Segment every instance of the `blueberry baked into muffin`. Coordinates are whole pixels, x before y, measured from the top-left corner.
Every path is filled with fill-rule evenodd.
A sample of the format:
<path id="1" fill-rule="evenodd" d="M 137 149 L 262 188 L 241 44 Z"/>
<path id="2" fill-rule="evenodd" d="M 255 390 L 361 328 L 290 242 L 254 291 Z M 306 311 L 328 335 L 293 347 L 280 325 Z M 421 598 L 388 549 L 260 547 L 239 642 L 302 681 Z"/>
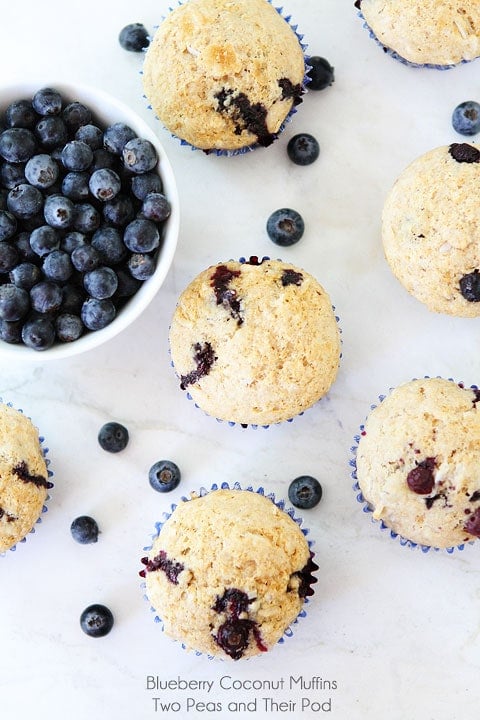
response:
<path id="1" fill-rule="evenodd" d="M 159 119 L 173 134 L 195 147 L 205 150 L 221 150 L 236 151 L 253 146 L 268 146 L 275 140 L 292 108 L 299 103 L 304 89 L 305 63 L 302 45 L 293 29 L 268 0 L 189 0 L 171 11 L 160 25 L 146 53 L 143 71 L 144 91 Z"/>
<path id="2" fill-rule="evenodd" d="M 11 548 L 30 532 L 40 516 L 47 497 L 47 490 L 53 486 L 48 479 L 48 472 L 37 430 L 29 418 L 19 411 L 4 403 L 0 403 L 0 554 Z"/>
<path id="3" fill-rule="evenodd" d="M 373 518 L 411 542 L 435 548 L 453 548 L 480 538 L 480 478 L 478 470 L 480 463 L 480 390 L 440 378 L 426 378 L 406 382 L 395 389 L 369 414 L 360 436 L 356 456 L 356 475 L 359 489 L 373 512 Z"/>
<path id="4" fill-rule="evenodd" d="M 290 419 L 310 407 L 326 394 L 336 377 L 340 356 L 340 334 L 329 296 L 313 276 L 289 263 L 252 257 L 247 262 L 230 261 L 213 266 L 200 273 L 181 294 L 171 324 L 169 337 L 172 361 L 182 389 L 187 390 L 197 405 L 214 418 L 240 424 L 266 425 Z"/>
<path id="5" fill-rule="evenodd" d="M 358 9 L 372 35 L 385 50 L 396 59 L 410 65 L 444 69 L 466 61 L 470 61 L 480 56 L 480 3 L 476 0 L 356 0 L 355 5 Z"/>
<path id="6" fill-rule="evenodd" d="M 317 581 L 312 574 L 317 568 L 305 536 L 299 526 L 286 511 L 278 507 L 270 498 L 250 490 L 218 489 L 179 504 L 160 529 L 148 555 L 142 561 L 148 600 L 160 617 L 166 633 L 190 649 L 213 656 L 236 660 L 256 655 L 269 650 L 281 639 L 285 631 L 300 613 L 307 597 L 313 594 L 312 584 Z"/>
<path id="7" fill-rule="evenodd" d="M 401 174 L 388 194 L 383 210 L 382 233 L 385 256 L 394 274 L 408 291 L 432 311 L 463 317 L 476 317 L 480 315 L 480 247 L 478 240 L 480 229 L 480 206 L 477 200 L 480 177 L 480 151 L 476 146 L 466 143 L 455 143 L 429 151 L 412 162 Z"/>

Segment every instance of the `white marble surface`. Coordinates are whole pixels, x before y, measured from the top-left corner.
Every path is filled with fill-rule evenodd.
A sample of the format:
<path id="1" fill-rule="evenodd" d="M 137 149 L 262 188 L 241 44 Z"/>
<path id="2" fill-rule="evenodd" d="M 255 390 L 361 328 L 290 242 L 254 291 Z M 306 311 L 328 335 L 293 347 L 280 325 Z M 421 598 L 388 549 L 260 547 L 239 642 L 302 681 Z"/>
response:
<path id="1" fill-rule="evenodd" d="M 142 59 L 119 48 L 117 34 L 126 23 L 141 21 L 151 29 L 168 6 L 167 0 L 111 3 L 24 0 L 4 6 L 0 28 L 0 63 L 2 82 L 38 79 L 40 84 L 64 81 L 95 84 L 130 104 L 159 133 L 176 173 L 183 211 L 177 256 L 162 290 L 136 324 L 102 348 L 69 360 L 16 366 L 3 362 L 0 368 L 0 394 L 30 414 L 46 436 L 56 480 L 48 511 L 36 534 L 0 561 L 0 714 L 19 719 L 152 718 L 312 718 L 468 720 L 478 717 L 478 677 L 480 669 L 480 560 L 475 545 L 453 555 L 417 552 L 403 548 L 373 526 L 354 498 L 348 464 L 351 439 L 379 393 L 414 376 L 438 374 L 471 383 L 478 382 L 478 321 L 435 316 L 406 294 L 385 266 L 379 235 L 379 218 L 385 193 L 402 168 L 424 150 L 458 140 L 449 122 L 452 109 L 464 99 L 479 99 L 478 61 L 447 72 L 414 70 L 392 61 L 369 39 L 350 0 L 289 0 L 288 6 L 313 54 L 325 55 L 335 67 L 336 81 L 327 91 L 309 94 L 283 136 L 270 148 L 227 160 L 189 151 L 168 135 L 145 107 L 138 74 Z M 316 594 L 290 640 L 267 655 L 244 663 L 221 663 L 186 653 L 155 626 L 139 587 L 139 560 L 155 521 L 182 493 L 223 480 L 262 485 L 284 498 L 290 480 L 300 474 L 315 474 L 324 486 L 324 501 L 303 517 L 315 542 L 320 571 Z M 178 293 L 196 273 L 212 262 L 251 254 L 281 256 L 313 272 L 331 294 L 343 327 L 343 359 L 338 379 L 328 396 L 301 418 L 267 430 L 233 428 L 206 417 L 184 397 L 168 364 L 167 327 Z M 263 229 L 271 210 L 287 205 L 303 213 L 307 228 L 302 242 L 279 253 Z M 178 462 L 183 474 L 182 486 L 169 497 L 152 492 L 146 479 L 149 466 L 163 456 Z M 79 613 L 93 601 L 110 605 L 116 621 L 111 635 L 95 641 L 81 633 Z M 322 146 L 319 161 L 306 169 L 293 166 L 286 157 L 286 141 L 297 131 L 313 132 Z M 113 418 L 127 425 L 132 439 L 126 451 L 118 456 L 107 455 L 95 440 L 100 425 Z M 103 532 L 97 545 L 79 546 L 70 538 L 69 524 L 79 513 L 96 516 Z M 149 674 L 166 681 L 214 681 L 212 690 L 146 690 Z M 237 682 L 285 683 L 284 690 L 225 690 L 218 683 L 227 675 Z M 319 680 L 310 689 L 288 688 L 290 676 L 336 682 L 336 689 L 321 689 Z M 221 713 L 208 706 L 186 709 L 187 699 L 224 704 Z M 182 706 L 163 713 L 154 709 L 154 696 Z M 301 711 L 301 698 L 332 705 Z M 227 709 L 228 701 L 249 702 L 243 713 Z M 283 712 L 263 699 L 286 702 Z"/>

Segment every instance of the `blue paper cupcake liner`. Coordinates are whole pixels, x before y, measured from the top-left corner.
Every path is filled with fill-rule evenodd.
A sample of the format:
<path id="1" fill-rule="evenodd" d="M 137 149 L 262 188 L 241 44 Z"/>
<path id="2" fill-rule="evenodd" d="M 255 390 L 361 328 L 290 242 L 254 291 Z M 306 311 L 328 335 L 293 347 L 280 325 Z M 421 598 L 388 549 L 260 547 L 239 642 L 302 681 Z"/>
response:
<path id="1" fill-rule="evenodd" d="M 278 422 L 269 424 L 240 423 L 226 420 L 215 417 L 214 419 L 219 423 L 225 423 L 231 427 L 239 426 L 244 429 L 249 428 L 255 430 L 260 429 L 268 429 L 273 425 L 281 425 L 284 423 L 292 423 L 295 419 L 304 415 L 304 413 L 313 408 L 323 398 L 320 398 L 315 404 L 305 410 L 298 413 L 294 416 Z M 336 308 L 332 304 L 332 308 L 340 336 L 340 343 L 343 347 L 342 330 L 340 323 L 340 319 L 336 312 Z M 194 403 L 195 408 L 202 411 L 207 417 L 212 417 L 199 406 L 193 399 L 192 395 L 186 390 L 186 398 Z M 253 257 L 247 258 L 243 256 L 237 260 L 242 264 L 250 262 Z M 258 264 L 271 259 L 269 256 L 264 256 L 259 260 Z M 173 369 L 175 369 L 174 363 L 170 359 L 170 364 Z M 341 360 L 344 354 L 340 351 L 339 360 Z M 277 258 L 278 261 L 282 262 L 282 258 Z M 235 260 L 231 259 L 229 260 L 233 262 Z"/>
<path id="2" fill-rule="evenodd" d="M 365 499 L 358 483 L 356 458 L 359 445 L 362 436 L 365 432 L 365 424 L 359 425 L 359 433 L 354 436 L 354 444 L 350 449 L 351 456 L 349 463 L 351 470 L 351 477 L 354 481 L 352 488 L 356 495 L 356 501 L 362 505 L 363 512 L 371 515 L 371 522 L 379 527 L 380 531 L 385 532 L 392 539 L 398 541 L 401 546 L 416 550 L 419 550 L 425 554 L 431 551 L 452 554 L 456 551 L 463 551 L 467 545 L 473 545 L 474 541 L 469 542 L 446 548 L 441 548 L 434 546 L 421 544 L 413 541 L 392 530 L 383 520 L 377 520 L 373 518 L 373 509 L 370 503 Z M 387 394 L 378 395 L 378 403 L 371 404 L 370 408 L 370 412 L 374 410 L 395 388 L 391 387 Z M 460 386 L 464 386 L 462 382 L 457 383 L 453 378 L 448 378 L 449 381 L 454 382 Z M 474 390 L 479 388 L 471 384 L 470 388 Z M 424 378 L 427 379 L 431 376 L 425 375 Z M 413 381 L 419 378 L 412 378 Z M 441 379 L 441 375 L 436 377 Z"/>
<path id="3" fill-rule="evenodd" d="M 416 68 L 423 68 L 443 71 L 451 69 L 460 65 L 472 62 L 472 60 L 462 60 L 458 63 L 448 64 L 444 65 L 431 63 L 415 63 L 406 59 L 396 51 L 384 45 L 378 38 L 363 16 L 363 15 L 360 9 L 357 14 L 359 18 L 363 21 L 363 26 L 369 34 L 371 39 L 373 39 L 379 47 L 383 49 L 384 53 L 388 55 L 393 59 L 409 67 Z"/>
<path id="4" fill-rule="evenodd" d="M 224 482 L 220 484 L 213 483 L 209 489 L 202 486 L 197 492 L 192 492 L 190 497 L 184 496 L 180 498 L 180 502 L 188 502 L 197 497 L 203 497 L 211 492 L 219 490 L 240 490 L 257 493 L 272 501 L 278 508 L 286 513 L 299 527 L 306 539 L 310 532 L 308 528 L 302 528 L 303 519 L 297 517 L 293 508 L 286 506 L 284 500 L 276 500 L 274 492 L 267 493 L 263 487 L 254 488 L 250 485 L 244 488 L 237 481 L 232 484 Z M 164 525 L 177 507 L 179 503 L 172 503 L 169 511 L 163 512 L 161 520 L 155 523 L 155 530 L 151 537 L 151 542 L 143 548 L 143 552 L 150 552 Z M 308 616 L 303 606 L 296 618 L 284 631 L 282 636 L 276 643 L 282 645 L 286 638 L 292 637 L 294 633 L 292 626 L 297 624 L 299 620 Z M 154 616 L 154 621 L 164 631 L 163 622 L 156 609 L 152 607 L 146 592 L 146 584 L 144 580 L 140 585 L 144 601 L 148 603 L 150 611 Z M 225 661 L 222 657 L 210 655 L 197 650 L 190 650 L 183 642 L 174 640 L 180 644 L 183 649 L 193 652 L 197 656 L 205 656 L 209 659 Z M 307 543 L 311 552 L 314 544 L 313 540 L 307 538 Z M 308 595 L 304 600 L 304 606 L 309 603 Z"/>
<path id="5" fill-rule="evenodd" d="M 0 552 L 0 557 L 5 557 L 8 552 L 15 552 L 19 544 L 24 544 L 30 534 L 34 534 L 36 530 L 36 525 L 42 523 L 42 515 L 46 513 L 48 510 L 47 504 L 50 499 L 49 493 L 47 492 L 45 503 L 42 507 L 41 513 L 34 525 L 26 536 L 17 542 L 7 550 L 3 552 Z M 48 491 L 54 487 L 54 483 L 51 479 L 54 473 L 49 468 L 50 460 L 47 456 L 49 448 L 45 446 L 45 438 L 39 434 L 39 441 L 47 469 L 48 485 Z M 5 402 L 0 396 L 0 404 L 3 404 L 23 414 L 25 413 L 21 408 L 17 408 L 10 402 Z M 29 416 L 27 416 L 31 420 Z"/>
<path id="6" fill-rule="evenodd" d="M 308 90 L 308 84 L 312 81 L 308 74 L 311 68 L 308 62 L 308 58 L 306 55 L 308 44 L 303 42 L 304 35 L 298 32 L 298 24 L 292 24 L 292 19 L 291 15 L 283 15 L 283 7 L 277 7 L 273 5 L 273 0 L 267 0 L 274 8 L 277 12 L 288 24 L 295 34 L 297 38 L 304 55 L 305 68 L 302 83 L 303 97 Z M 220 157 L 231 157 L 246 154 L 262 147 L 258 142 L 248 146 L 232 150 L 220 149 L 203 150 L 193 145 L 170 131 L 169 131 L 172 138 L 179 141 L 180 145 L 187 147 L 194 151 L 200 150 L 206 154 L 213 155 Z M 275 134 L 277 139 L 296 113 L 297 108 L 294 104 Z M 177 0 L 177 7 L 184 4 L 189 0 Z M 148 104 L 147 108 L 153 111 L 152 105 Z M 168 9 L 171 13 L 175 8 L 171 6 Z M 143 98 L 148 103 L 148 99 L 144 93 Z M 161 123 L 161 120 L 155 115 L 156 120 Z M 154 29 L 156 31 L 160 25 L 156 25 Z M 148 47 L 142 52 L 147 53 Z M 143 75 L 143 70 L 140 70 L 140 74 Z M 168 16 L 164 15 L 162 21 Z M 148 39 L 151 42 L 153 36 Z"/>

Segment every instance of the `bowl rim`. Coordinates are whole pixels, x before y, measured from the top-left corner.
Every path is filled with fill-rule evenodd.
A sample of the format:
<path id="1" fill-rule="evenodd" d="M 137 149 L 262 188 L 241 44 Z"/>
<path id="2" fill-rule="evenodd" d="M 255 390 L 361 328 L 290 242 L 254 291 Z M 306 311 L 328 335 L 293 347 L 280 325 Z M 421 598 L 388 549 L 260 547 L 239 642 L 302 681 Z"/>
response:
<path id="1" fill-rule="evenodd" d="M 75 341 L 68 343 L 57 343 L 43 351 L 38 351 L 21 344 L 10 344 L 0 339 L 0 359 L 14 359 L 19 361 L 38 362 L 61 359 L 78 355 L 100 346 L 117 336 L 142 314 L 160 289 L 172 264 L 178 242 L 180 222 L 179 196 L 173 168 L 164 148 L 158 137 L 147 121 L 123 101 L 100 88 L 80 82 L 71 83 L 49 79 L 0 85 L 0 113 L 14 100 L 31 98 L 36 91 L 42 88 L 53 88 L 59 91 L 67 102 L 79 101 L 84 103 L 91 108 L 95 117 L 105 125 L 117 122 L 124 122 L 132 127 L 138 136 L 148 140 L 155 146 L 159 159 L 157 167 L 161 177 L 165 194 L 170 203 L 171 213 L 164 227 L 160 255 L 155 272 L 152 277 L 145 281 L 133 297 L 129 299 L 111 323 L 101 330 L 88 332 Z"/>

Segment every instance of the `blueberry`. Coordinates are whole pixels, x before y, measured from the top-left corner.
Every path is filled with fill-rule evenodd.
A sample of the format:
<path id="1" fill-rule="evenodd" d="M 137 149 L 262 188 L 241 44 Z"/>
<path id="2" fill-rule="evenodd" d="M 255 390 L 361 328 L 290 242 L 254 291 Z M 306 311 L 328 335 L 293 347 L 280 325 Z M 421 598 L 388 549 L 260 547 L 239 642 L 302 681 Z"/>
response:
<path id="1" fill-rule="evenodd" d="M 478 269 L 475 269 L 474 271 L 465 275 L 459 281 L 461 295 L 469 302 L 480 302 L 480 274 Z"/>
<path id="2" fill-rule="evenodd" d="M 170 216 L 171 210 L 170 204 L 166 197 L 161 193 L 149 193 L 145 198 L 142 205 L 142 215 L 146 218 L 157 222 L 163 222 Z"/>
<path id="3" fill-rule="evenodd" d="M 133 129 L 124 123 L 118 122 L 107 127 L 104 132 L 103 144 L 105 149 L 116 155 L 121 155 L 125 144 L 136 137 L 136 134 Z"/>
<path id="4" fill-rule="evenodd" d="M 149 37 L 148 32 L 143 24 L 139 23 L 131 23 L 124 27 L 119 34 L 119 42 L 122 48 L 131 52 L 140 52 L 146 49 L 149 45 Z"/>
<path id="5" fill-rule="evenodd" d="M 25 167 L 25 176 L 29 183 L 37 188 L 44 189 L 51 187 L 56 182 L 59 175 L 59 168 L 56 162 L 47 154 L 38 154 L 29 159 Z"/>
<path id="6" fill-rule="evenodd" d="M 114 622 L 113 614 L 109 608 L 101 604 L 92 604 L 85 609 L 81 614 L 80 619 L 81 630 L 91 637 L 102 637 L 108 634 L 112 629 Z"/>
<path id="7" fill-rule="evenodd" d="M 41 314 L 52 314 L 59 310 L 61 306 L 63 298 L 62 289 L 56 284 L 52 282 L 42 280 L 42 281 L 33 286 L 30 291 L 30 300 L 33 310 Z"/>
<path id="8" fill-rule="evenodd" d="M 65 144 L 61 152 L 61 159 L 65 168 L 70 171 L 80 172 L 88 169 L 93 160 L 93 152 L 89 145 L 81 141 L 75 140 L 71 140 Z"/>
<path id="9" fill-rule="evenodd" d="M 163 188 L 162 181 L 158 173 L 154 172 L 150 172 L 139 175 L 134 175 L 131 180 L 131 189 L 136 198 L 143 201 L 149 193 L 161 193 Z"/>
<path id="10" fill-rule="evenodd" d="M 160 237 L 158 229 L 155 223 L 147 219 L 139 218 L 129 223 L 125 229 L 123 240 L 127 248 L 133 252 L 138 253 L 145 253 L 150 252 L 158 248 L 160 241 Z"/>
<path id="11" fill-rule="evenodd" d="M 19 254 L 21 260 L 36 262 L 38 261 L 38 257 L 31 247 L 30 243 L 31 231 L 21 231 L 16 234 L 15 239 L 15 244 Z"/>
<path id="12" fill-rule="evenodd" d="M 59 283 L 65 283 L 71 276 L 73 272 L 73 266 L 69 254 L 61 250 L 55 250 L 45 256 L 42 265 L 42 269 L 46 279 L 52 281 Z"/>
<path id="13" fill-rule="evenodd" d="M 22 328 L 22 341 L 26 346 L 38 351 L 42 351 L 46 350 L 52 346 L 55 340 L 55 331 L 53 323 L 49 318 L 43 317 L 38 317 L 27 321 Z"/>
<path id="14" fill-rule="evenodd" d="M 62 313 L 73 314 L 80 314 L 82 306 L 86 299 L 86 294 L 83 288 L 75 284 L 69 283 L 62 288 L 62 304 L 60 309 Z"/>
<path id="15" fill-rule="evenodd" d="M 68 131 L 62 119 L 58 116 L 44 117 L 35 125 L 35 134 L 43 148 L 47 149 L 62 148 L 67 141 L 68 137 Z"/>
<path id="16" fill-rule="evenodd" d="M 128 269 L 133 278 L 142 281 L 144 281 L 151 277 L 155 272 L 156 264 L 155 260 L 152 256 L 138 253 L 133 253 L 130 257 L 127 263 Z"/>
<path id="17" fill-rule="evenodd" d="M 59 236 L 54 228 L 48 225 L 44 225 L 33 230 L 30 236 L 30 245 L 35 254 L 41 257 L 47 254 L 53 250 L 58 249 L 60 244 L 60 240 Z"/>
<path id="18" fill-rule="evenodd" d="M 294 244 L 300 240 L 304 232 L 304 222 L 302 217 L 297 211 L 287 208 L 282 208 L 273 212 L 268 219 L 266 228 L 269 238 L 276 244 L 282 246 L 289 246 Z"/>
<path id="19" fill-rule="evenodd" d="M 98 436 L 98 441 L 103 450 L 113 453 L 117 453 L 125 449 L 129 440 L 129 434 L 127 428 L 120 423 L 111 421 L 105 424 L 101 427 Z"/>
<path id="20" fill-rule="evenodd" d="M 288 489 L 288 496 L 290 501 L 295 507 L 303 509 L 311 509 L 319 503 L 322 497 L 322 488 L 318 480 L 310 476 L 301 476 L 292 481 Z"/>
<path id="21" fill-rule="evenodd" d="M 75 541 L 81 544 L 87 544 L 96 543 L 98 540 L 99 530 L 97 522 L 91 516 L 79 516 L 73 520 L 70 527 L 71 535 Z"/>
<path id="22" fill-rule="evenodd" d="M 84 233 L 91 233 L 95 231 L 100 224 L 101 216 L 94 206 L 89 203 L 78 203 L 75 207 L 73 218 L 73 228 L 77 231 Z"/>
<path id="23" fill-rule="evenodd" d="M 90 191 L 94 197 L 103 202 L 111 200 L 118 194 L 121 188 L 121 182 L 117 173 L 113 170 L 107 168 L 103 168 L 94 171 L 91 175 L 89 181 L 89 187 Z"/>
<path id="24" fill-rule="evenodd" d="M 307 133 L 301 133 L 292 137 L 287 144 L 287 152 L 288 156 L 292 162 L 298 165 L 305 166 L 311 164 L 318 158 L 320 151 L 319 144 L 315 137 Z"/>
<path id="25" fill-rule="evenodd" d="M 100 265 L 101 259 L 100 253 L 90 244 L 85 242 L 73 250 L 71 254 L 71 261 L 75 269 L 80 272 L 86 273 L 95 269 Z"/>
<path id="26" fill-rule="evenodd" d="M 107 168 L 115 170 L 119 165 L 119 157 L 112 152 L 102 147 L 93 151 L 93 160 L 91 165 L 89 169 L 92 172 L 97 169 Z"/>
<path id="27" fill-rule="evenodd" d="M 62 230 L 70 228 L 73 222 L 75 210 L 75 206 L 71 200 L 61 194 L 55 194 L 46 198 L 44 205 L 44 217 L 48 225 L 54 228 Z"/>
<path id="28" fill-rule="evenodd" d="M 322 90 L 331 85 L 334 81 L 334 69 L 325 58 L 317 56 L 313 56 L 307 59 L 307 62 L 311 67 L 307 74 L 310 79 L 310 81 L 307 86 L 308 90 Z"/>
<path id="29" fill-rule="evenodd" d="M 460 134 L 469 136 L 478 133 L 480 130 L 480 104 L 474 101 L 465 101 L 458 105 L 454 110 L 452 116 L 452 124 L 455 131 Z"/>
<path id="30" fill-rule="evenodd" d="M 76 341 L 83 334 L 84 326 L 79 316 L 71 313 L 60 313 L 55 319 L 55 331 L 57 340 L 64 343 Z"/>
<path id="31" fill-rule="evenodd" d="M 0 273 L 8 273 L 14 269 L 18 265 L 19 254 L 17 249 L 15 245 L 7 241 L 2 241 L 0 244 Z"/>
<path id="32" fill-rule="evenodd" d="M 10 190 L 22 183 L 26 183 L 25 170 L 25 165 L 22 163 L 14 163 L 4 162 L 0 168 L 0 179 L 1 183 L 5 189 Z"/>
<path id="33" fill-rule="evenodd" d="M 38 119 L 38 117 L 33 108 L 30 100 L 23 99 L 13 102 L 6 108 L 5 115 L 5 119 L 7 127 L 20 127 L 29 129 L 33 129 Z"/>
<path id="34" fill-rule="evenodd" d="M 37 146 L 33 133 L 29 129 L 21 128 L 10 128 L 0 133 L 0 156 L 8 162 L 17 163 L 27 162 L 36 152 Z"/>
<path id="35" fill-rule="evenodd" d="M 18 321 L 10 322 L 0 319 L 0 339 L 10 344 L 18 344 L 22 342 L 22 334 L 23 321 Z"/>
<path id="36" fill-rule="evenodd" d="M 140 280 L 137 280 L 128 272 L 121 268 L 117 270 L 118 284 L 116 295 L 119 298 L 125 298 L 132 297 L 138 290 L 141 284 Z"/>
<path id="37" fill-rule="evenodd" d="M 157 154 L 155 149 L 151 142 L 145 139 L 139 138 L 134 138 L 125 144 L 122 154 L 124 164 L 126 168 L 135 173 L 140 174 L 150 171 L 157 165 Z"/>
<path id="38" fill-rule="evenodd" d="M 25 316 L 29 309 L 30 305 L 28 292 L 10 283 L 0 285 L 0 318 L 8 322 L 14 322 L 19 320 Z"/>
<path id="39" fill-rule="evenodd" d="M 119 193 L 115 198 L 105 203 L 103 207 L 103 217 L 109 222 L 118 227 L 123 227 L 135 218 L 135 210 L 131 198 L 121 193 Z"/>
<path id="40" fill-rule="evenodd" d="M 104 300 L 112 297 L 117 289 L 118 281 L 115 271 L 108 267 L 104 266 L 101 266 L 85 274 L 83 280 L 85 288 L 90 297 L 100 300 Z"/>
<path id="41" fill-rule="evenodd" d="M 40 211 L 44 202 L 43 196 L 39 189 L 27 183 L 23 183 L 13 188 L 9 193 L 7 197 L 7 206 L 9 211 L 16 217 L 20 219 L 30 218 L 36 216 Z"/>
<path id="42" fill-rule="evenodd" d="M 116 265 L 123 261 L 127 254 L 127 249 L 123 241 L 120 233 L 116 228 L 105 225 L 97 230 L 93 235 L 91 243 L 93 248 L 99 253 L 102 262 L 107 265 Z"/>
<path id="43" fill-rule="evenodd" d="M 76 231 L 70 231 L 63 236 L 60 243 L 60 249 L 61 249 L 71 255 L 76 248 L 83 245 L 87 244 L 86 238 L 86 234 Z"/>
<path id="44" fill-rule="evenodd" d="M 34 94 L 32 101 L 32 105 L 35 111 L 41 116 L 57 115 L 61 112 L 62 106 L 62 98 L 60 93 L 56 90 L 52 88 L 42 88 Z"/>
<path id="45" fill-rule="evenodd" d="M 174 462 L 167 460 L 161 460 L 153 464 L 150 469 L 148 475 L 150 484 L 153 489 L 159 492 L 168 492 L 174 490 L 178 485 L 181 478 L 181 474 L 179 468 Z"/>
<path id="46" fill-rule="evenodd" d="M 6 210 L 0 210 L 0 241 L 6 240 L 10 238 L 15 234 L 17 227 L 17 220 L 13 214 Z"/>
<path id="47" fill-rule="evenodd" d="M 81 318 L 86 328 L 90 330 L 95 331 L 102 329 L 108 325 L 114 320 L 116 313 L 115 305 L 113 303 L 110 299 L 102 299 L 88 298 L 83 304 L 81 310 Z"/>
<path id="48" fill-rule="evenodd" d="M 103 131 L 96 125 L 89 123 L 79 126 L 75 134 L 75 140 L 81 141 L 89 145 L 93 152 L 103 147 Z"/>
<path id="49" fill-rule="evenodd" d="M 63 195 L 75 202 L 81 202 L 86 201 L 89 197 L 89 173 L 84 171 L 85 172 L 68 172 L 63 178 L 61 188 Z"/>
<path id="50" fill-rule="evenodd" d="M 66 105 L 63 111 L 62 116 L 64 121 L 71 133 L 76 132 L 80 127 L 90 123 L 92 116 L 91 110 L 82 103 L 77 101 L 75 101 Z"/>
<path id="51" fill-rule="evenodd" d="M 22 262 L 17 264 L 11 269 L 9 274 L 10 282 L 18 287 L 28 291 L 41 280 L 41 271 L 38 266 L 30 262 Z M 17 258 L 18 256 L 18 250 L 17 252 Z"/>

